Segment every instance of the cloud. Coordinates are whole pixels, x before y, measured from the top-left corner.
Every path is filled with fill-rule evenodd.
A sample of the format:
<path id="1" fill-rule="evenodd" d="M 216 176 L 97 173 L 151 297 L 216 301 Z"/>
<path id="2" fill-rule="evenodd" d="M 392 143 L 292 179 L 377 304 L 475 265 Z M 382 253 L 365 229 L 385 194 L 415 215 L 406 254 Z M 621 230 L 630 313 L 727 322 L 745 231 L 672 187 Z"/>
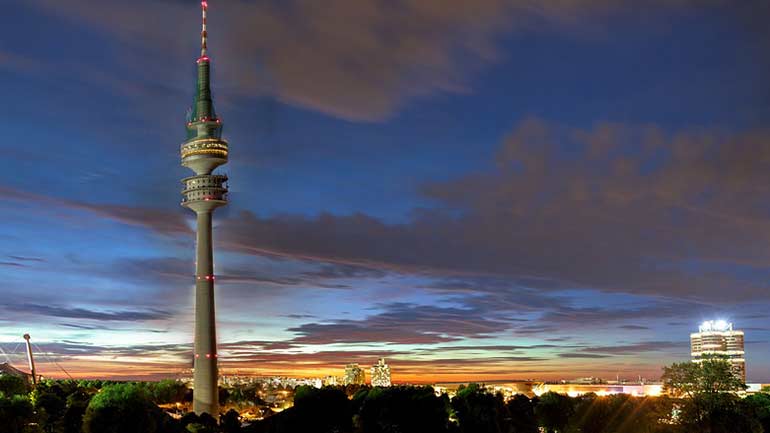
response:
<path id="1" fill-rule="evenodd" d="M 561 358 L 585 359 L 597 359 L 608 358 L 612 355 L 597 354 L 587 353 L 561 353 L 557 355 Z"/>
<path id="2" fill-rule="evenodd" d="M 47 261 L 45 259 L 37 257 L 28 257 L 12 255 L 7 256 L 13 260 L 19 261 L 22 262 L 35 262 L 39 263 Z"/>
<path id="3" fill-rule="evenodd" d="M 443 0 L 329 0 L 320 5 L 312 0 L 269 1 L 257 2 L 237 1 L 212 3 L 210 13 L 210 44 L 220 83 L 228 83 L 229 92 L 250 96 L 271 95 L 284 102 L 352 120 L 379 120 L 391 116 L 411 100 L 435 93 L 470 91 L 473 74 L 500 57 L 498 40 L 510 32 L 531 31 L 549 26 L 595 30 L 618 16 L 629 21 L 654 10 L 670 11 L 690 7 L 704 7 L 704 2 L 691 0 L 653 0 L 642 5 L 626 0 L 454 0 L 450 6 Z M 98 28 L 116 38 L 126 47 L 120 53 L 104 53 L 130 76 L 139 76 L 156 88 L 173 81 L 176 75 L 169 72 L 169 63 L 179 64 L 195 55 L 198 13 L 193 3 L 107 0 L 96 2 L 85 0 L 34 0 L 33 4 L 47 12 Z M 732 6 L 733 2 L 718 0 L 708 4 L 724 6 L 723 18 L 756 24 L 757 8 Z M 137 84 L 116 79 L 115 86 L 132 88 L 132 93 L 142 93 Z M 758 25 L 752 25 L 763 38 L 767 33 Z M 746 1 L 754 6 L 761 1 Z"/>
<path id="4" fill-rule="evenodd" d="M 298 335 L 290 341 L 295 344 L 318 345 L 340 343 L 365 343 L 370 342 L 400 344 L 428 344 L 455 341 L 464 338 L 483 338 L 496 333 L 504 331 L 510 327 L 508 322 L 485 317 L 477 311 L 455 308 L 449 308 L 401 303 L 395 303 L 382 306 L 384 311 L 361 320 L 337 320 L 321 323 L 308 323 L 287 330 Z"/>
<path id="5" fill-rule="evenodd" d="M 637 355 L 646 352 L 670 352 L 671 350 L 686 351 L 690 349 L 687 341 L 649 341 L 624 345 L 603 346 L 589 347 L 582 349 L 582 352 L 597 353 L 612 355 Z"/>
<path id="6" fill-rule="evenodd" d="M 81 308 L 74 308 L 28 303 L 21 304 L 6 304 L 5 309 L 9 312 L 25 314 L 31 314 L 48 317 L 71 318 L 89 320 L 112 321 L 143 321 L 169 319 L 172 314 L 166 311 L 151 309 L 144 311 L 98 311 Z"/>
<path id="7" fill-rule="evenodd" d="M 149 228 L 160 234 L 165 234 L 170 236 L 189 235 L 193 233 L 188 224 L 183 212 L 179 212 L 147 207 L 106 204 L 97 204 L 59 198 L 35 193 L 14 188 L 0 186 L 0 192 L 6 200 L 12 200 L 20 202 L 41 205 L 48 209 L 57 208 L 87 212 L 113 220 L 128 225 Z"/>
<path id="8" fill-rule="evenodd" d="M 764 205 L 770 198 L 770 131 L 757 130 L 736 133 L 696 130 L 671 133 L 654 126 L 600 123 L 589 129 L 571 128 L 532 119 L 521 122 L 502 143 L 494 169 L 424 186 L 423 193 L 453 211 L 438 209 L 420 211 L 409 223 L 389 224 L 366 214 L 338 215 L 322 214 L 315 218 L 284 215 L 263 218 L 247 211 L 223 223 L 219 238 L 226 249 L 246 254 L 270 254 L 342 264 L 352 264 L 401 272 L 469 276 L 498 276 L 542 289 L 591 288 L 607 291 L 712 301 L 740 302 L 765 297 L 770 259 L 766 246 L 770 240 L 770 213 Z M 444 290 L 476 290 L 458 283 L 444 283 Z"/>

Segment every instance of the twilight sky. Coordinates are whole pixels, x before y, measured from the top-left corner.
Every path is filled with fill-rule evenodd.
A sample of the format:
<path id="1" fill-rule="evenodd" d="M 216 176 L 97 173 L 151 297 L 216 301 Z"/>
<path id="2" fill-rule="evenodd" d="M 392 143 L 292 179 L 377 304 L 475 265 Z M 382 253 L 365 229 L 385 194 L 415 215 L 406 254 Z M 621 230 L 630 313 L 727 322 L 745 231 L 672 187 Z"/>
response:
<path id="1" fill-rule="evenodd" d="M 599 376 L 658 377 L 662 365 L 689 359 L 689 335 L 703 319 L 729 319 L 746 332 L 748 381 L 770 381 L 770 32 L 770 2 L 749 0 L 210 0 L 210 47 L 215 101 L 230 144 L 230 205 L 215 214 L 215 240 L 220 356 L 223 373 L 310 375 L 339 374 L 347 361 L 370 365 L 385 355 L 398 382 Z M 186 110 L 192 100 L 199 27 L 198 0 L 6 0 L 0 38 L 0 122 L 6 135 L 0 143 L 0 213 L 0 349 L 22 367 L 21 334 L 29 332 L 39 347 L 42 374 L 62 377 L 55 360 L 75 377 L 173 377 L 191 366 L 194 214 L 180 207 L 180 180 L 190 173 L 178 164 Z"/>

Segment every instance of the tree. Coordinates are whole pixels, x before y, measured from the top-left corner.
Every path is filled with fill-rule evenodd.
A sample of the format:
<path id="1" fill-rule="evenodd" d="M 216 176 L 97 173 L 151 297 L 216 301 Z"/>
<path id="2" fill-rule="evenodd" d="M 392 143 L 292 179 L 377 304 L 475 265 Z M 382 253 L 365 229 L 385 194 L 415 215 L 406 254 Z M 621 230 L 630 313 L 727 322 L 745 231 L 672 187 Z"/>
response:
<path id="1" fill-rule="evenodd" d="M 5 396 L 10 397 L 15 395 L 19 395 L 27 393 L 28 389 L 27 382 L 23 378 L 16 376 L 8 374 L 0 374 L 0 393 L 4 394 Z"/>
<path id="2" fill-rule="evenodd" d="M 665 391 L 676 397 L 686 397 L 691 398 L 697 395 L 718 393 L 743 391 L 747 388 L 740 378 L 734 374 L 728 358 L 721 356 L 710 356 L 705 358 L 700 362 L 675 363 L 668 367 L 664 367 L 664 372 L 662 376 L 663 386 Z"/>
<path id="3" fill-rule="evenodd" d="M 564 432 L 569 422 L 570 418 L 574 413 L 574 403 L 570 397 L 552 392 L 547 392 L 539 397 L 538 401 L 535 408 L 535 412 L 539 423 L 548 433 L 559 433 Z"/>
<path id="4" fill-rule="evenodd" d="M 728 358 L 720 356 L 710 356 L 697 363 L 676 363 L 669 367 L 665 367 L 662 378 L 665 390 L 675 397 L 684 397 L 681 407 L 680 423 L 686 432 L 697 432 L 702 433 L 761 432 L 762 428 L 756 417 L 749 413 L 751 406 L 744 403 L 736 396 L 737 392 L 745 390 L 746 386 L 734 372 Z"/>
<path id="5" fill-rule="evenodd" d="M 73 392 L 69 394 L 66 401 L 67 407 L 63 419 L 63 428 L 64 433 L 81 433 L 82 431 L 83 418 L 92 397 L 91 393 L 87 392 L 80 388 L 76 388 Z"/>
<path id="6" fill-rule="evenodd" d="M 493 395 L 477 384 L 471 383 L 467 387 L 459 388 L 451 403 L 459 422 L 460 431 L 464 433 L 503 433 L 508 431 L 508 412 L 501 394 Z"/>
<path id="7" fill-rule="evenodd" d="M 188 388 L 184 383 L 173 380 L 163 380 L 159 382 L 149 384 L 148 387 L 152 400 L 157 404 L 162 404 L 175 403 L 184 401 Z"/>
<path id="8" fill-rule="evenodd" d="M 134 384 L 126 384 L 107 385 L 91 399 L 83 419 L 83 433 L 130 433 L 139 432 L 148 433 L 165 432 L 173 428 L 171 419 L 165 414 L 152 402 L 149 394 L 144 387 Z"/>
<path id="9" fill-rule="evenodd" d="M 513 433 L 538 433 L 538 426 L 535 414 L 535 407 L 533 401 L 526 396 L 521 394 L 517 394 L 507 402 L 506 406 L 510 417 L 510 422 Z"/>
<path id="10" fill-rule="evenodd" d="M 281 433 L 350 433 L 352 429 L 352 418 L 351 405 L 343 387 L 326 387 L 319 389 L 307 386 L 299 386 L 295 392 L 294 406 L 279 413 L 251 425 L 243 430 L 248 432 Z"/>
<path id="11" fill-rule="evenodd" d="M 231 408 L 226 414 L 220 416 L 220 426 L 223 432 L 224 433 L 241 433 L 241 425 L 240 416 L 238 412 Z"/>
<path id="12" fill-rule="evenodd" d="M 33 406 L 27 397 L 19 395 L 7 396 L 0 395 L 0 430 L 5 433 L 20 433 L 27 432 L 29 425 L 35 421 Z"/>
<path id="13" fill-rule="evenodd" d="M 750 408 L 736 395 L 729 393 L 705 393 L 696 395 L 682 406 L 681 425 L 686 433 L 763 433 L 762 427 L 754 414 L 750 412 Z"/>
<path id="14" fill-rule="evenodd" d="M 755 394 L 750 396 L 745 399 L 745 403 L 750 407 L 766 433 L 770 433 L 770 394 L 763 392 L 764 393 Z"/>
<path id="15" fill-rule="evenodd" d="M 44 431 L 49 433 L 53 433 L 63 431 L 63 424 L 64 418 L 67 408 L 67 396 L 64 389 L 58 383 L 52 382 L 44 382 L 39 384 L 32 393 L 31 398 L 34 407 L 38 414 L 39 421 Z"/>
<path id="16" fill-rule="evenodd" d="M 354 422 L 357 432 L 376 433 L 396 432 L 405 433 L 443 433 L 447 431 L 448 423 L 447 402 L 446 397 L 437 397 L 432 387 L 409 387 L 393 386 L 395 387 L 374 388 L 358 391 L 353 401 L 355 415 Z"/>

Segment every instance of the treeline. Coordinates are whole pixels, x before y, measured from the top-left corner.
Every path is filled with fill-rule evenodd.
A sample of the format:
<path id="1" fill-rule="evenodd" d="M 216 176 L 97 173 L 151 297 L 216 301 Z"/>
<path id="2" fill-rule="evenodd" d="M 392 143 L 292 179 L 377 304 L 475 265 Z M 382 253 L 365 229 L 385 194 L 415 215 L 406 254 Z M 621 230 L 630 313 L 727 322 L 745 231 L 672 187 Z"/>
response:
<path id="1" fill-rule="evenodd" d="M 39 384 L 33 392 L 18 378 L 0 375 L 0 433 L 356 433 L 710 433 L 770 433 L 770 394 L 756 394 L 743 399 L 731 392 L 714 392 L 714 385 L 689 365 L 682 364 L 686 370 L 673 371 L 677 379 L 666 382 L 670 392 L 677 393 L 679 382 L 689 387 L 676 398 L 662 397 L 639 398 L 626 395 L 600 396 L 589 394 L 575 398 L 549 392 L 533 399 L 520 394 L 507 400 L 500 394 L 489 393 L 484 386 L 474 384 L 460 388 L 452 399 L 445 395 L 437 396 L 431 387 L 350 388 L 338 387 L 300 387 L 295 390 L 294 406 L 243 428 L 238 413 L 232 410 L 217 418 L 189 413 L 178 419 L 173 418 L 157 405 L 190 401 L 191 391 L 179 382 L 137 383 L 47 381 Z M 701 388 L 689 388 L 696 378 Z"/>
<path id="2" fill-rule="evenodd" d="M 662 397 L 634 397 L 622 394 L 601 397 L 594 394 L 572 397 L 554 393 L 547 393 L 531 399 L 523 395 L 518 395 L 506 401 L 501 394 L 491 394 L 482 386 L 472 384 L 458 390 L 457 395 L 450 400 L 446 395 L 436 396 L 431 387 L 400 387 L 363 389 L 349 400 L 341 388 L 298 389 L 293 407 L 242 430 L 249 433 L 337 432 L 348 433 L 536 433 L 543 431 L 550 433 L 755 433 L 770 432 L 770 394 L 761 394 L 742 399 L 732 394 L 720 394 L 707 415 L 700 418 L 685 418 L 694 415 L 690 406 L 693 400 Z"/>
<path id="3" fill-rule="evenodd" d="M 41 385 L 33 393 L 9 395 L 19 389 L 0 391 L 0 431 L 11 433 L 186 433 L 426 433 L 585 433 L 753 433 L 770 432 L 770 394 L 760 394 L 741 399 L 731 394 L 714 394 L 715 400 L 659 397 L 636 398 L 627 395 L 599 396 L 592 394 L 576 397 L 547 393 L 531 399 L 521 394 L 507 400 L 500 394 L 491 394 L 482 386 L 472 384 L 459 390 L 455 397 L 437 396 L 431 387 L 360 388 L 354 395 L 348 395 L 343 387 L 301 388 L 296 389 L 295 406 L 243 428 L 236 411 L 230 411 L 216 419 L 207 415 L 199 417 L 190 412 L 177 421 L 157 406 L 190 396 L 185 386 L 174 382 L 155 384 L 128 383 L 108 384 L 98 388 L 48 382 Z"/>

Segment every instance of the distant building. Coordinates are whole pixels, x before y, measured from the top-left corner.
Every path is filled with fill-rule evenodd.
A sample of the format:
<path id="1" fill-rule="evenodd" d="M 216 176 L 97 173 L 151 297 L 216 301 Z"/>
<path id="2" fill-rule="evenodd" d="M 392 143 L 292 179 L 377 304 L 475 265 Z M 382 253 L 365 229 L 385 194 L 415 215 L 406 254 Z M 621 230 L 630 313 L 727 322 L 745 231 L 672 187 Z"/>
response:
<path id="1" fill-rule="evenodd" d="M 733 330 L 733 324 L 722 320 L 703 322 L 699 327 L 699 332 L 690 334 L 691 344 L 691 351 L 692 361 L 697 363 L 702 361 L 706 356 L 724 356 L 728 358 L 736 375 L 745 383 L 746 377 L 744 342 L 744 332 L 740 330 Z"/>
<path id="2" fill-rule="evenodd" d="M 343 381 L 344 385 L 362 385 L 366 384 L 365 371 L 357 365 L 359 364 L 354 363 L 346 365 L 345 370 Z"/>
<path id="3" fill-rule="evenodd" d="M 341 379 L 339 377 L 330 375 L 325 377 L 322 380 L 324 385 L 327 386 L 336 386 L 342 383 Z"/>
<path id="4" fill-rule="evenodd" d="M 377 364 L 373 365 L 371 369 L 371 385 L 374 386 L 387 387 L 391 386 L 391 373 L 390 366 L 386 364 L 384 358 L 380 358 Z"/>

